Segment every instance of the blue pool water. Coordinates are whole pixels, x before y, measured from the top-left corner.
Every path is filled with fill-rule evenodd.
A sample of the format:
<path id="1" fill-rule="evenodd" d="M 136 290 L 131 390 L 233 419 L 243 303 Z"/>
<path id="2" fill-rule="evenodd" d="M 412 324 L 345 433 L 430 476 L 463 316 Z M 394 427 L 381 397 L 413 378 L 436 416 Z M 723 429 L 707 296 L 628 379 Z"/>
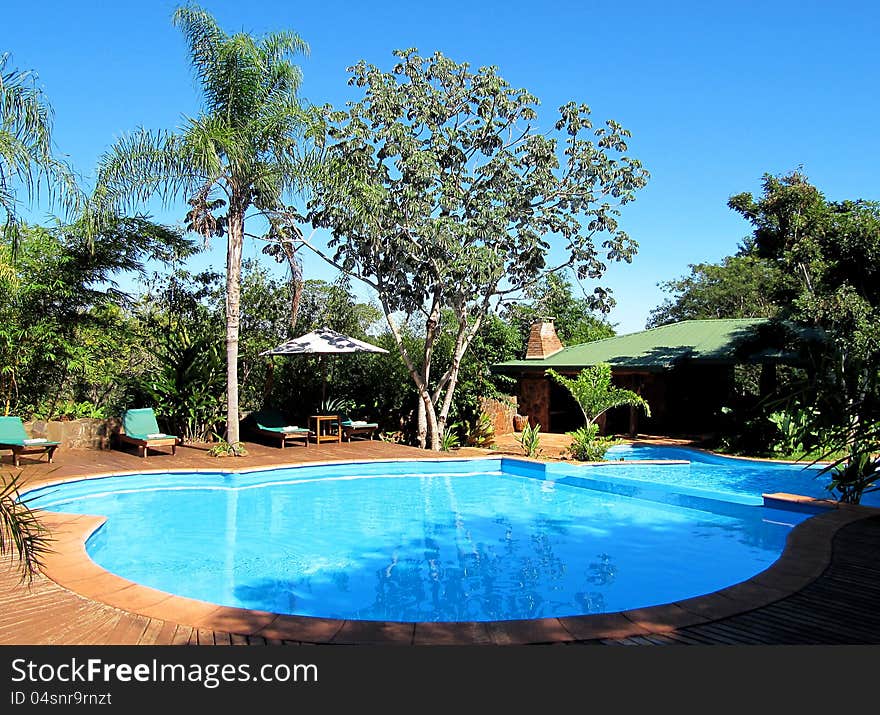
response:
<path id="1" fill-rule="evenodd" d="M 86 543 L 90 558 L 111 572 L 159 590 L 222 604 L 285 613 L 337 618 L 412 621 L 502 620 L 608 612 L 669 602 L 710 592 L 752 577 L 777 559 L 792 527 L 809 515 L 760 507 L 758 500 L 672 486 L 639 489 L 587 467 L 559 472 L 516 460 L 479 459 L 431 462 L 394 462 L 307 467 L 236 474 L 148 474 L 87 480 L 34 490 L 25 496 L 29 505 L 57 511 L 106 515 L 107 521 Z"/>
<path id="2" fill-rule="evenodd" d="M 617 445 L 606 453 L 607 460 L 687 460 L 689 464 L 676 467 L 671 465 L 657 467 L 646 465 L 633 466 L 626 476 L 671 485 L 687 486 L 760 497 L 762 493 L 784 492 L 821 498 L 836 498 L 825 488 L 829 481 L 827 475 L 820 474 L 821 467 L 802 463 L 789 464 L 727 457 L 698 450 L 681 447 L 645 445 Z M 880 507 L 880 492 L 871 492 L 863 495 L 862 504 Z"/>

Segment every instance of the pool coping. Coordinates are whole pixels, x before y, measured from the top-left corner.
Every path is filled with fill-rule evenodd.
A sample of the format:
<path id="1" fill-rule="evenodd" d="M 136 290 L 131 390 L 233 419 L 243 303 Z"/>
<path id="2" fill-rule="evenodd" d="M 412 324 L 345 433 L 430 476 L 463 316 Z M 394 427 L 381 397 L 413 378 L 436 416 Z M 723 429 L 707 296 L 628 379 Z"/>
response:
<path id="1" fill-rule="evenodd" d="M 760 608 L 800 591 L 824 572 L 831 560 L 833 538 L 839 529 L 861 519 L 880 514 L 880 509 L 782 493 L 764 495 L 766 505 L 775 508 L 788 505 L 799 510 L 819 511 L 793 528 L 779 558 L 766 569 L 747 580 L 704 595 L 658 605 L 603 614 L 520 620 L 463 622 L 414 622 L 347 620 L 282 614 L 232 607 L 179 596 L 138 584 L 101 568 L 88 555 L 85 542 L 107 520 L 103 516 L 67 514 L 40 509 L 41 519 L 53 535 L 53 551 L 45 560 L 43 573 L 61 587 L 77 595 L 127 612 L 192 627 L 265 638 L 315 644 L 384 645 L 514 645 L 560 643 L 623 638 L 670 631 L 715 621 Z M 168 473 L 161 469 L 96 474 L 40 484 L 38 489 L 67 482 L 129 474 Z M 308 466 L 351 464 L 382 461 L 442 461 L 442 459 L 336 460 L 312 463 Z M 248 473 L 265 469 L 189 469 L 172 470 L 176 473 Z M 303 465 L 276 465 L 275 469 Z"/>

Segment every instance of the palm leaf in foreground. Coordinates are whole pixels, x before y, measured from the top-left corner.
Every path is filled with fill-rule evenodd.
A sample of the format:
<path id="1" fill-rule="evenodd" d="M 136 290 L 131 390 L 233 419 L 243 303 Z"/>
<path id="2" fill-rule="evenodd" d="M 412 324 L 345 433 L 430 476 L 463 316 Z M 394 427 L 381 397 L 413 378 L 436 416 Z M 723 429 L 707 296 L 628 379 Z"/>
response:
<path id="1" fill-rule="evenodd" d="M 44 558 L 50 551 L 51 537 L 49 531 L 40 521 L 36 512 L 20 501 L 19 497 L 20 475 L 11 475 L 7 478 L 0 477 L 0 556 L 7 557 L 11 560 L 17 559 L 16 567 L 19 572 L 21 583 L 31 583 L 44 564 Z"/>

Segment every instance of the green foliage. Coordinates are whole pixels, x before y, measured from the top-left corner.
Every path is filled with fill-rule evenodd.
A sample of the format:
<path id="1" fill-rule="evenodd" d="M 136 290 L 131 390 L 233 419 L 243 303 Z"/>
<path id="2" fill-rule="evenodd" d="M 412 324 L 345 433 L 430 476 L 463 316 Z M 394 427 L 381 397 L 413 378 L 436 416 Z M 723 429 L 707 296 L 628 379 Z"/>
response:
<path id="1" fill-rule="evenodd" d="M 169 425 L 169 432 L 180 435 L 185 442 L 206 441 L 211 434 L 217 432 L 222 419 L 224 378 L 222 342 L 216 334 L 201 330 L 198 326 L 189 327 L 181 325 L 166 336 L 157 347 L 158 364 L 154 370 L 145 374 L 141 386 L 156 414 Z"/>
<path id="2" fill-rule="evenodd" d="M 781 304 L 790 291 L 793 280 L 774 261 L 750 254 L 745 247 L 740 254 L 724 258 L 720 264 L 690 264 L 690 275 L 678 279 L 660 283 L 661 289 L 670 294 L 663 304 L 652 310 L 646 327 L 650 328 L 690 319 L 772 317 L 778 314 Z"/>
<path id="3" fill-rule="evenodd" d="M 41 186 L 47 187 L 49 199 L 59 199 L 68 213 L 75 214 L 84 201 L 72 168 L 54 153 L 53 140 L 53 111 L 42 91 L 38 87 L 36 73 L 10 67 L 10 53 L 0 54 L 0 217 L 2 221 L 0 236 L 4 242 L 9 242 L 15 254 L 20 236 L 21 225 L 17 213 L 20 202 L 19 192 L 23 190 L 28 201 L 36 196 Z"/>
<path id="4" fill-rule="evenodd" d="M 813 409 L 795 407 L 791 409 L 773 412 L 768 417 L 769 421 L 777 428 L 779 436 L 772 446 L 773 452 L 790 456 L 802 456 L 819 443 L 819 434 L 816 425 L 819 414 L 817 410 Z"/>
<path id="5" fill-rule="evenodd" d="M 507 304 L 504 317 L 517 328 L 520 336 L 520 344 L 516 357 L 522 357 L 525 353 L 532 324 L 546 317 L 553 317 L 557 334 L 563 344 L 569 346 L 589 342 L 614 336 L 615 332 L 613 328 L 596 309 L 595 297 L 574 297 L 572 284 L 559 273 L 551 273 L 539 282 L 527 287 L 524 292 L 525 302 Z"/>
<path id="6" fill-rule="evenodd" d="M 493 421 L 490 415 L 485 413 L 480 413 L 475 421 L 468 423 L 466 422 L 461 424 L 464 434 L 464 441 L 467 446 L 483 448 L 487 448 L 491 447 L 495 440 L 495 431 Z"/>
<path id="7" fill-rule="evenodd" d="M 858 504 L 863 494 L 880 490 L 880 459 L 866 447 L 864 442 L 857 440 L 850 443 L 846 454 L 820 471 L 830 476 L 830 481 L 827 487 L 840 501 L 852 504 Z M 878 428 L 874 426 L 870 430 L 875 436 Z"/>
<path id="8" fill-rule="evenodd" d="M 441 440 L 441 451 L 451 451 L 460 447 L 460 439 L 457 432 L 455 430 L 459 425 L 456 424 L 452 425 L 445 431 Z"/>
<path id="9" fill-rule="evenodd" d="M 876 451 L 880 444 L 868 429 L 880 418 L 880 339 L 876 327 L 880 318 L 880 203 L 861 200 L 829 201 L 799 171 L 780 177 L 764 175 L 762 195 L 756 199 L 746 192 L 732 197 L 728 204 L 754 226 L 747 248 L 754 256 L 774 262 L 793 282 L 780 316 L 813 329 L 825 338 L 820 350 L 809 366 L 809 382 L 799 390 L 802 403 L 818 405 L 827 435 L 823 436 L 823 446 L 828 452 Z"/>
<path id="10" fill-rule="evenodd" d="M 533 427 L 528 423 L 516 439 L 520 445 L 525 455 L 531 458 L 537 458 L 543 450 L 540 447 L 540 424 L 537 424 Z"/>
<path id="11" fill-rule="evenodd" d="M 58 417 L 71 404 L 92 403 L 96 410 L 110 409 L 119 401 L 126 377 L 149 360 L 135 322 L 127 312 L 130 300 L 114 283 L 121 273 L 143 272 L 147 260 L 164 260 L 171 252 L 183 255 L 191 251 L 191 245 L 175 233 L 141 218 L 116 220 L 90 240 L 81 224 L 52 228 L 21 226 L 17 256 L 13 262 L 11 243 L 0 240 L 0 298 L 0 410 L 27 417 L 36 414 L 48 419 Z"/>
<path id="12" fill-rule="evenodd" d="M 226 441 L 221 437 L 215 433 L 214 435 L 216 442 L 207 452 L 209 456 L 216 457 L 228 457 L 247 456 L 249 453 L 242 442 L 230 443 Z"/>
<path id="13" fill-rule="evenodd" d="M 609 364 L 601 363 L 581 370 L 574 380 L 564 376 L 549 368 L 546 372 L 549 376 L 569 391 L 582 410 L 588 427 L 606 411 L 615 407 L 628 405 L 642 408 L 648 417 L 650 414 L 650 407 L 644 399 L 634 392 L 613 386 L 611 368 Z"/>
<path id="14" fill-rule="evenodd" d="M 52 539 L 48 530 L 40 521 L 37 513 L 20 500 L 19 489 L 22 480 L 18 474 L 0 478 L 0 556 L 15 559 L 21 583 L 30 583 L 42 568 L 45 558 L 52 550 L 51 545 Z"/>
<path id="15" fill-rule="evenodd" d="M 619 207 L 631 201 L 647 181 L 647 172 L 628 153 L 629 132 L 612 119 L 594 130 L 588 106 L 569 102 L 560 107 L 558 119 L 550 125 L 538 123 L 537 98 L 504 82 L 494 67 L 469 68 L 438 53 L 424 59 L 413 49 L 395 51 L 398 62 L 389 73 L 363 61 L 351 68 L 350 84 L 363 89 L 365 95 L 342 112 L 328 109 L 327 175 L 308 206 L 307 218 L 314 227 L 331 229 L 332 237 L 322 255 L 348 275 L 360 279 L 376 291 L 398 349 L 424 405 L 433 449 L 439 449 L 439 436 L 451 408 L 462 362 L 491 307 L 493 299 L 518 294 L 547 274 L 569 264 L 580 279 L 600 279 L 608 261 L 630 261 L 637 246 L 618 225 Z M 455 338 L 450 367 L 441 373 L 431 367 L 444 309 L 452 312 Z M 398 315 L 419 316 L 419 343 L 414 353 L 396 324 Z M 560 265 L 550 265 L 552 241 L 561 249 Z M 598 287 L 592 296 L 599 305 L 607 293 Z"/>
<path id="16" fill-rule="evenodd" d="M 63 402 L 55 404 L 49 409 L 41 409 L 39 406 L 33 415 L 34 419 L 50 419 L 45 415 L 51 415 L 51 419 L 62 420 L 75 420 L 84 418 L 97 419 L 104 419 L 108 417 L 108 411 L 106 407 L 96 405 L 88 401 L 78 402 L 71 400 L 67 400 Z"/>
<path id="17" fill-rule="evenodd" d="M 610 446 L 616 441 L 598 436 L 599 426 L 594 423 L 567 433 L 572 439 L 568 451 L 572 458 L 578 461 L 585 461 L 594 462 L 605 461 L 604 455 Z"/>

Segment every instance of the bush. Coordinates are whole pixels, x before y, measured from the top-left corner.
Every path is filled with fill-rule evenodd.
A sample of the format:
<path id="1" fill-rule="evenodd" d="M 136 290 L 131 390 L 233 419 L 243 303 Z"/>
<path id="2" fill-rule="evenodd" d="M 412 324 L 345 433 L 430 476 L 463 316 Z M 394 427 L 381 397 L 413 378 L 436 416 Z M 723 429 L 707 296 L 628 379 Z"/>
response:
<path id="1" fill-rule="evenodd" d="M 592 462 L 605 461 L 604 456 L 607 450 L 616 441 L 598 436 L 598 424 L 592 424 L 567 433 L 572 439 L 569 449 L 570 456 L 577 461 L 587 461 Z"/>
<path id="2" fill-rule="evenodd" d="M 527 425 L 516 439 L 521 446 L 525 455 L 531 458 L 537 458 L 541 452 L 540 443 L 540 424 L 536 424 L 534 427 Z"/>
<path id="3" fill-rule="evenodd" d="M 473 424 L 461 424 L 464 431 L 464 441 L 468 446 L 484 448 L 490 447 L 494 442 L 495 435 L 493 421 L 490 415 L 482 412 Z"/>

